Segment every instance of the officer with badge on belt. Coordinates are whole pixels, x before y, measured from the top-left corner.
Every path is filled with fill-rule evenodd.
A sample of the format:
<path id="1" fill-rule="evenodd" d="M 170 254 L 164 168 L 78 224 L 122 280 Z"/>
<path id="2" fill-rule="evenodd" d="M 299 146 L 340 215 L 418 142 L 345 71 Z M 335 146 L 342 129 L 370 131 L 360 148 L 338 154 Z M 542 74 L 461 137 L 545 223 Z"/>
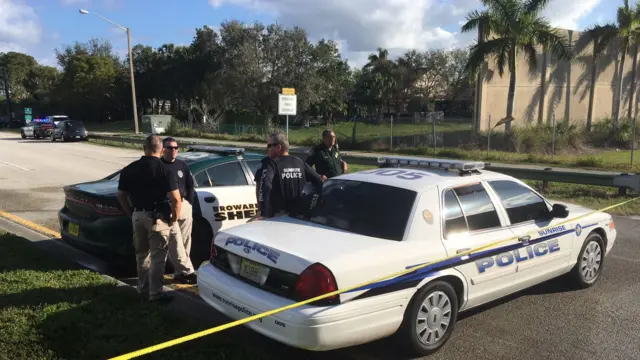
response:
<path id="1" fill-rule="evenodd" d="M 348 164 L 343 160 L 336 142 L 336 134 L 330 129 L 325 129 L 322 134 L 323 142 L 310 150 L 306 162 L 310 166 L 314 166 L 317 173 L 321 175 L 323 180 L 337 176 L 342 174 L 348 170 Z"/>
<path id="2" fill-rule="evenodd" d="M 161 301 L 172 300 L 163 291 L 163 278 L 167 256 L 170 232 L 173 227 L 177 227 L 177 221 L 180 217 L 182 203 L 175 174 L 166 168 L 160 159 L 163 147 L 161 139 L 156 135 L 149 135 L 143 144 L 144 156 L 125 167 L 120 174 L 117 197 L 124 211 L 132 220 L 138 279 L 138 291 L 142 296 L 151 301 Z"/>
<path id="3" fill-rule="evenodd" d="M 170 234 L 168 254 L 171 262 L 174 268 L 174 279 L 183 283 L 190 284 L 198 283 L 194 267 L 190 259 L 190 255 L 193 224 L 192 207 L 195 195 L 194 184 L 189 168 L 185 162 L 177 158 L 178 152 L 178 146 L 177 142 L 174 138 L 168 137 L 163 140 L 164 153 L 161 159 L 165 167 L 176 175 L 176 179 L 182 200 L 182 207 L 177 229 L 173 227 Z"/>

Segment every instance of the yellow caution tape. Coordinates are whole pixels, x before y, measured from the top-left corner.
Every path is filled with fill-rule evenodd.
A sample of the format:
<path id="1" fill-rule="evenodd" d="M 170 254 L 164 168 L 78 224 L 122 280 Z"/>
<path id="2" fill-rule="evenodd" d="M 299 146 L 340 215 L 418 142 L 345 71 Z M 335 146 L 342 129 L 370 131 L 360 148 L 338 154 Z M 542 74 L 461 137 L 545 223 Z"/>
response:
<path id="1" fill-rule="evenodd" d="M 119 360 L 130 359 L 161 350 L 176 345 L 240 325 L 304 305 L 329 297 L 399 276 L 416 271 L 424 267 L 484 250 L 500 244 L 517 240 L 524 236 L 535 233 L 542 230 L 559 226 L 597 213 L 606 211 L 636 200 L 640 198 L 634 198 L 629 200 L 597 210 L 591 212 L 575 218 L 566 220 L 559 223 L 542 228 L 523 235 L 514 236 L 504 240 L 498 241 L 473 249 L 458 253 L 454 256 L 449 256 L 438 261 L 426 263 L 373 280 L 349 287 L 338 290 L 313 298 L 275 309 L 208 329 L 188 335 L 122 355 L 107 360 Z"/>

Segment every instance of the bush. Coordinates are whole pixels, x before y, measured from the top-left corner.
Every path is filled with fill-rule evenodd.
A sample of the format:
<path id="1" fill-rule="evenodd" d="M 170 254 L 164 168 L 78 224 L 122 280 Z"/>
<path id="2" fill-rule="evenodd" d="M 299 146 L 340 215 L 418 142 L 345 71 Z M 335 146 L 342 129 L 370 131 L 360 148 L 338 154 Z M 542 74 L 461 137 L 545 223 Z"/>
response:
<path id="1" fill-rule="evenodd" d="M 631 144 L 633 136 L 633 127 L 634 129 L 633 119 L 625 118 L 620 119 L 618 131 L 616 133 L 612 119 L 607 118 L 593 124 L 591 132 L 587 136 L 588 142 L 595 147 L 614 147 L 631 148 Z M 639 132 L 637 126 L 636 128 L 636 136 Z"/>
<path id="2" fill-rule="evenodd" d="M 509 139 L 509 143 L 512 145 L 510 151 L 514 151 L 524 153 L 552 154 L 554 146 L 556 153 L 565 150 L 575 150 L 579 149 L 582 143 L 582 134 L 577 125 L 561 122 L 556 124 L 555 129 L 555 145 L 554 143 L 553 126 L 547 124 L 543 125 L 527 126 L 522 128 L 518 128 L 506 135 Z"/>

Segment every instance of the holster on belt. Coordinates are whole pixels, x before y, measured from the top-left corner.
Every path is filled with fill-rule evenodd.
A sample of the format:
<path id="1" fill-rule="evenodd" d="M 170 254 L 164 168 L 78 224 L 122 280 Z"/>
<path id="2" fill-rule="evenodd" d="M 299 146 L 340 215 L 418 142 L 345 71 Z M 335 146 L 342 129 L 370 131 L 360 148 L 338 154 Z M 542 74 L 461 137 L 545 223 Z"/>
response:
<path id="1" fill-rule="evenodd" d="M 169 223 L 169 222 L 171 218 L 171 207 L 169 202 L 164 202 L 156 205 L 155 211 L 153 212 L 153 216 L 154 220 L 161 220 L 167 223 Z"/>

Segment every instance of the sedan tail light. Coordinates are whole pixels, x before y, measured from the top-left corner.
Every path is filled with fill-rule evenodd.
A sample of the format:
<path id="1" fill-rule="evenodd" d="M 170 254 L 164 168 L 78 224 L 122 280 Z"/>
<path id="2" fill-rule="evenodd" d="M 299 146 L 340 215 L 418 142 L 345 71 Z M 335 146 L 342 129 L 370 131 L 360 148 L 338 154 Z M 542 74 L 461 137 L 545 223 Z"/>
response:
<path id="1" fill-rule="evenodd" d="M 217 253 L 213 239 L 212 239 L 210 247 L 210 260 L 213 260 L 216 256 L 217 258 Z"/>
<path id="2" fill-rule="evenodd" d="M 338 289 L 336 280 L 331 271 L 326 267 L 319 263 L 314 263 L 305 269 L 299 276 L 295 291 L 297 298 L 301 301 L 306 300 L 332 292 Z M 313 303 L 315 305 L 322 306 L 335 305 L 339 303 L 339 295 L 332 295 L 332 296 L 319 300 Z"/>

